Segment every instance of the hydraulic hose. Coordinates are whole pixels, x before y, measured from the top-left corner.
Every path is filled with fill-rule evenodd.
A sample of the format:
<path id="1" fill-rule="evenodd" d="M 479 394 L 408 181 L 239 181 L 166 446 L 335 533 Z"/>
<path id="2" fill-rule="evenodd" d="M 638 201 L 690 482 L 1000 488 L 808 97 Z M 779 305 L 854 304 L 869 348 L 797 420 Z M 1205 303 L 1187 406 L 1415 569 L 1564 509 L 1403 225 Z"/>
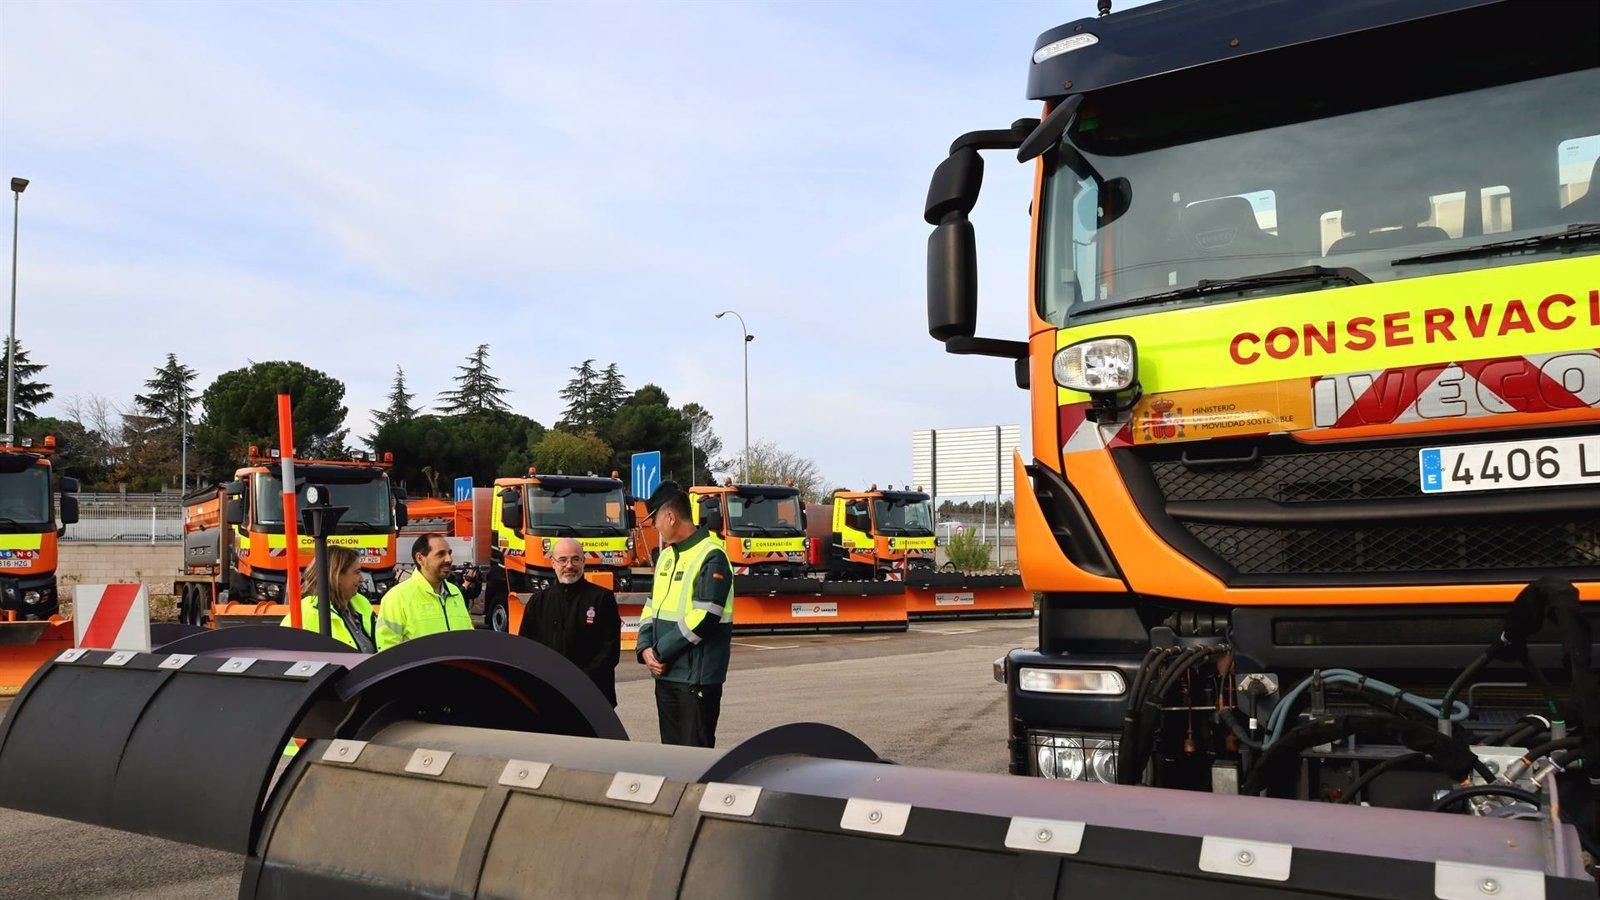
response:
<path id="1" fill-rule="evenodd" d="M 1466 786 L 1453 790 L 1436 800 L 1428 809 L 1435 812 L 1442 811 L 1465 799 L 1482 796 L 1501 796 L 1508 797 L 1537 806 L 1542 806 L 1539 795 L 1511 786 L 1492 784 Z"/>
<path id="2" fill-rule="evenodd" d="M 1327 669 L 1320 673 L 1324 685 L 1352 685 L 1361 690 L 1371 690 L 1419 709 L 1434 720 L 1445 718 L 1443 701 L 1434 701 L 1408 692 L 1382 681 L 1370 678 L 1348 669 Z M 1268 737 L 1264 743 L 1269 747 L 1281 738 L 1288 725 L 1294 707 L 1299 698 L 1311 685 L 1317 676 L 1313 675 L 1305 679 L 1287 692 L 1269 716 L 1267 723 Z M 1471 712 L 1465 703 L 1454 700 L 1448 718 L 1452 721 L 1462 721 Z"/>

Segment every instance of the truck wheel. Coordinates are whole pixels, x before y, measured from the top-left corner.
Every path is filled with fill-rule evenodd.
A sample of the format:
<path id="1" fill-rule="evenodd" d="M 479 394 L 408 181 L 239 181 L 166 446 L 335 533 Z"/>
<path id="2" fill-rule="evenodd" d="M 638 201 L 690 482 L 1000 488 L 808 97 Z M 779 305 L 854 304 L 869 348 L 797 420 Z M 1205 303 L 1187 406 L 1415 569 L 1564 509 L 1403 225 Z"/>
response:
<path id="1" fill-rule="evenodd" d="M 485 624 L 493 631 L 504 633 L 509 630 L 508 591 L 503 571 L 491 570 L 483 591 L 484 596 Z"/>
<path id="2" fill-rule="evenodd" d="M 191 586 L 187 584 L 179 585 L 177 611 L 179 624 L 187 625 L 191 624 L 191 599 L 192 595 Z"/>

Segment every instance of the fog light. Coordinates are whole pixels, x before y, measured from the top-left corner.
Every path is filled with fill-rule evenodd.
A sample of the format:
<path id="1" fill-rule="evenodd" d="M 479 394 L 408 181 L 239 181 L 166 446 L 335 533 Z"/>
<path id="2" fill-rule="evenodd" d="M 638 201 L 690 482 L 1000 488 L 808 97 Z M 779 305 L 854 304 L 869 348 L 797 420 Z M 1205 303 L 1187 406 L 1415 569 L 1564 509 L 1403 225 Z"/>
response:
<path id="1" fill-rule="evenodd" d="M 23 594 L 23 602 L 30 605 L 37 605 L 45 599 L 43 592 L 35 589 L 36 590 L 26 590 Z"/>
<path id="2" fill-rule="evenodd" d="M 1019 672 L 1018 685 L 1021 690 L 1041 693 L 1082 694 L 1117 696 L 1125 693 L 1126 685 L 1121 672 L 1110 669 L 1053 669 L 1022 667 Z"/>
<path id="3" fill-rule="evenodd" d="M 1079 737 L 1047 736 L 1040 739 L 1037 748 L 1037 761 L 1039 774 L 1048 779 L 1069 780 L 1080 780 L 1084 774 L 1086 763 L 1083 742 Z"/>
<path id="4" fill-rule="evenodd" d="M 1115 784 L 1117 779 L 1118 741 L 1100 741 L 1096 747 L 1088 754 L 1088 766 L 1091 778 L 1096 781 L 1109 784 Z"/>
<path id="5" fill-rule="evenodd" d="M 260 594 L 269 599 L 279 599 L 282 595 L 284 586 L 275 582 L 257 582 Z"/>

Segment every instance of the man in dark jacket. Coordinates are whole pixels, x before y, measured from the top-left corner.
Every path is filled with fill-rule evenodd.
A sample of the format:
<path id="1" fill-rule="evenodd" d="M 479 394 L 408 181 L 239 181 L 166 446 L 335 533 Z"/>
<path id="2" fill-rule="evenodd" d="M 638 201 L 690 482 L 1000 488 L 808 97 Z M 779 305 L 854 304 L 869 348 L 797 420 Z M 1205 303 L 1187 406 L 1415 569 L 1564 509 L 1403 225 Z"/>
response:
<path id="1" fill-rule="evenodd" d="M 588 582 L 583 578 L 584 552 L 579 540 L 563 537 L 553 546 L 551 553 L 557 581 L 546 589 L 534 592 L 529 599 L 518 634 L 544 644 L 562 655 L 585 672 L 612 705 L 616 706 L 615 673 L 620 651 L 620 616 L 613 591 Z"/>

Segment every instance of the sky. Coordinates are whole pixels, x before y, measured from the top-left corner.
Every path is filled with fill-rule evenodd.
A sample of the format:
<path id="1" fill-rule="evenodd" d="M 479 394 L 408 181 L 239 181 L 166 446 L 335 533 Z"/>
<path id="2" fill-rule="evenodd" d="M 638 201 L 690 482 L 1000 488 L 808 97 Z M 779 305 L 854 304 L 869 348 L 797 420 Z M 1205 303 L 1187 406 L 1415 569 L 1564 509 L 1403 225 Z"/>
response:
<path id="1" fill-rule="evenodd" d="M 557 392 L 580 361 L 616 362 L 632 388 L 655 382 L 674 400 L 706 405 L 728 451 L 744 443 L 739 323 L 715 312 L 736 309 L 750 328 L 750 435 L 814 459 L 830 484 L 902 483 L 910 477 L 913 430 L 1027 422 L 1026 394 L 1014 387 L 1009 361 L 948 355 L 926 335 L 924 201 L 928 178 L 956 135 L 1040 113 L 1025 96 L 1028 60 L 1039 32 L 1094 13 L 1094 0 L 991 3 L 817 2 L 791 3 L 11 3 L 0 4 L 0 175 L 32 179 L 21 200 L 17 334 L 57 394 L 46 415 L 74 396 L 100 395 L 126 404 L 170 351 L 209 380 L 252 361 L 294 358 L 344 381 L 352 436 L 364 435 L 400 364 L 420 402 L 430 405 L 474 346 L 484 342 L 514 409 L 548 425 L 561 416 Z M 1021 339 L 1026 327 L 1027 210 L 1033 170 L 991 153 L 977 211 L 981 336 Z"/>

